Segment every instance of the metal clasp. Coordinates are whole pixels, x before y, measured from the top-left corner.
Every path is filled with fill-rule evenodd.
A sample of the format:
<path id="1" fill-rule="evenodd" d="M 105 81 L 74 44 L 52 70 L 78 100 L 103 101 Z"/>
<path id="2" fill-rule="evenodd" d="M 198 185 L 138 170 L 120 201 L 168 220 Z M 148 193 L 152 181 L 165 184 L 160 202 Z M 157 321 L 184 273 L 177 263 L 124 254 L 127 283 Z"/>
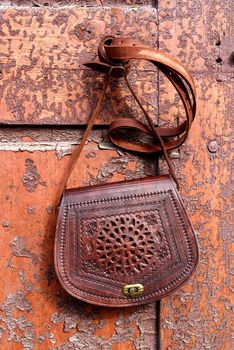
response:
<path id="1" fill-rule="evenodd" d="M 137 297 L 141 295 L 144 291 L 144 286 L 140 284 L 129 284 L 124 286 L 122 291 L 125 296 L 130 297 Z"/>

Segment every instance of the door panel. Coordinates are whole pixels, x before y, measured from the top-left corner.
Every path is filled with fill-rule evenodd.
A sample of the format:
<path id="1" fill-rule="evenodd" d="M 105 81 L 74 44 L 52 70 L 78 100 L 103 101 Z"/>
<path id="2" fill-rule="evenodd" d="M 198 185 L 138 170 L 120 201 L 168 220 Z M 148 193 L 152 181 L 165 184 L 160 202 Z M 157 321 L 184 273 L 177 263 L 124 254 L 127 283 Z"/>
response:
<path id="1" fill-rule="evenodd" d="M 1 47 L 0 58 L 1 75 L 0 86 L 0 122 L 7 124 L 83 124 L 87 122 L 94 102 L 102 92 L 103 74 L 91 71 L 82 64 L 97 58 L 97 45 L 101 37 L 115 33 L 122 35 L 134 37 L 143 37 L 145 42 L 157 46 L 157 13 L 154 7 L 108 7 L 103 8 L 99 7 L 77 7 L 57 9 L 53 8 L 17 8 L 3 8 L 0 12 L 0 43 Z M 131 116 L 136 104 L 129 96 L 129 92 L 122 80 L 113 82 L 112 87 L 112 101 L 107 97 L 106 109 L 98 116 L 97 124 L 109 124 L 110 121 L 118 116 Z M 158 85 L 155 70 L 150 64 L 140 63 L 138 73 L 131 73 L 131 80 L 136 81 L 135 92 L 147 94 L 154 104 Z M 140 34 L 138 27 L 143 28 Z"/>
<path id="2" fill-rule="evenodd" d="M 231 52 L 233 37 L 231 33 L 233 6 L 233 2 L 209 1 L 176 1 L 170 2 L 162 0 L 159 3 L 159 41 L 161 49 L 167 49 L 189 67 L 194 77 L 197 90 L 198 106 L 196 118 L 192 127 L 188 141 L 180 149 L 178 157 L 174 162 L 181 186 L 181 191 L 190 217 L 196 231 L 200 250 L 200 263 L 192 280 L 180 291 L 162 301 L 161 312 L 161 343 L 162 349 L 187 349 L 198 350 L 203 349 L 228 350 L 232 348 L 231 337 L 231 307 L 232 303 L 231 290 L 231 231 L 231 207 L 231 143 L 230 136 L 232 132 L 231 123 L 233 112 L 231 112 L 233 89 L 233 57 Z M 159 115 L 165 119 L 173 115 L 177 116 L 178 106 L 175 93 L 164 84 L 164 90 L 160 89 L 160 100 Z M 166 169 L 166 165 L 162 163 L 162 169 Z"/>
<path id="3" fill-rule="evenodd" d="M 230 169 L 231 147 L 231 100 L 233 84 L 233 54 L 230 50 L 232 40 L 231 29 L 232 1 L 166 1 L 129 1 L 2 0 L 0 6 L 0 123 L 4 124 L 0 130 L 0 164 L 1 174 L 0 191 L 1 209 L 0 278 L 2 287 L 0 293 L 0 348 L 12 350 L 24 349 L 51 350 L 103 349 L 108 350 L 155 350 L 199 349 L 231 350 L 230 329 L 231 307 L 230 281 L 231 229 Z M 198 95 L 198 111 L 187 142 L 177 151 L 172 151 L 171 156 L 181 187 L 182 196 L 197 235 L 201 253 L 200 263 L 192 280 L 181 290 L 154 305 L 125 309 L 111 309 L 94 307 L 71 298 L 59 285 L 53 269 L 53 246 L 56 217 L 54 205 L 71 151 L 71 145 L 79 145 L 86 121 L 102 90 L 103 76 L 84 68 L 81 63 L 95 58 L 98 41 L 106 34 L 118 34 L 138 38 L 175 56 L 188 67 L 194 77 Z M 71 187 L 108 182 L 155 174 L 156 157 L 141 157 L 118 150 L 108 142 L 105 126 L 119 116 L 142 118 L 141 113 L 121 80 L 113 82 L 97 122 L 98 126 L 90 136 L 83 152 L 81 161 L 75 169 L 70 183 Z M 149 64 L 134 62 L 137 71 L 131 72 L 130 79 L 135 91 L 142 100 L 150 103 L 146 107 L 155 122 L 174 124 L 184 117 L 183 107 L 170 83 Z M 167 173 L 167 165 L 160 159 L 161 173 Z"/>
<path id="4" fill-rule="evenodd" d="M 77 141 L 81 135 L 79 130 L 51 136 L 50 132 L 42 134 L 42 130 L 32 132 L 26 131 L 17 131 L 8 146 L 9 150 L 1 152 L 1 185 L 0 194 L 2 210 L 0 216 L 2 241 L 1 258 L 1 311 L 0 315 L 1 343 L 1 348 L 10 349 L 39 349 L 130 349 L 141 348 L 145 342 L 153 349 L 155 341 L 155 326 L 154 305 L 150 305 L 139 308 L 120 309 L 98 308 L 79 301 L 71 297 L 63 290 L 55 276 L 53 264 L 53 248 L 56 217 L 54 205 L 58 189 L 69 158 L 68 155 L 70 144 Z M 154 161 L 146 161 L 134 156 L 119 154 L 114 150 L 98 149 L 107 143 L 101 131 L 96 131 L 91 136 L 85 148 L 81 158 L 82 168 L 78 164 L 74 171 L 70 186 L 75 186 L 122 180 L 126 178 L 139 177 L 146 173 L 150 174 L 154 165 Z M 41 150 L 31 152 L 32 143 L 36 140 L 41 146 Z M 52 149 L 62 139 L 61 148 Z M 22 151 L 13 148 L 14 144 L 18 147 L 20 142 Z"/>

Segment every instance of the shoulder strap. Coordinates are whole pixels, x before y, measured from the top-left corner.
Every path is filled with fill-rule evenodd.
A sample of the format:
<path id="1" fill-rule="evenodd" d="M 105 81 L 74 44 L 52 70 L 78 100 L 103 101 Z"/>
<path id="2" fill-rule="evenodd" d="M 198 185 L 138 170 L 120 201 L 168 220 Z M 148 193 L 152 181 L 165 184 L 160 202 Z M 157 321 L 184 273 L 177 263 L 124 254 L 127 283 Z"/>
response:
<path id="1" fill-rule="evenodd" d="M 104 84 L 102 95 L 99 99 L 95 108 L 92 112 L 88 123 L 80 144 L 73 152 L 70 158 L 61 186 L 58 197 L 60 202 L 63 193 L 67 186 L 67 182 L 87 140 L 89 134 L 95 122 L 97 114 L 100 109 L 112 77 L 124 77 L 126 83 L 131 93 L 143 112 L 149 125 L 143 123 L 129 118 L 119 118 L 110 124 L 109 132 L 109 136 L 112 142 L 118 146 L 128 150 L 146 153 L 150 153 L 163 152 L 169 168 L 169 172 L 179 187 L 178 181 L 175 176 L 167 151 L 179 147 L 186 139 L 195 115 L 196 109 L 196 101 L 195 88 L 193 80 L 186 68 L 173 58 L 163 52 L 147 46 L 134 40 L 127 38 L 116 38 L 112 37 L 106 37 L 100 41 L 98 51 L 99 61 L 85 63 L 89 68 L 106 73 L 106 78 Z M 169 79 L 177 91 L 183 103 L 186 115 L 186 120 L 179 126 L 167 128 L 154 126 L 153 122 L 132 88 L 128 80 L 127 75 L 130 68 L 130 63 L 131 59 L 140 59 L 151 61 Z M 130 141 L 123 138 L 120 131 L 123 129 L 134 129 L 152 136 L 154 140 L 154 144 L 141 144 Z"/>
<path id="2" fill-rule="evenodd" d="M 69 160 L 69 162 L 66 171 L 62 180 L 62 183 L 59 191 L 58 198 L 59 199 L 58 203 L 60 203 L 62 196 L 63 193 L 67 187 L 67 183 L 73 170 L 76 163 L 81 153 L 89 135 L 93 126 L 94 125 L 97 114 L 101 107 L 104 98 L 111 79 L 112 67 L 110 67 L 104 83 L 104 86 L 103 91 L 99 99 L 95 108 L 92 113 L 83 135 L 82 138 L 81 142 L 78 147 L 76 147 L 73 151 Z"/>
<path id="3" fill-rule="evenodd" d="M 186 121 L 179 126 L 168 128 L 158 127 L 154 127 L 145 112 L 147 120 L 151 127 L 150 134 L 154 134 L 153 129 L 157 129 L 157 134 L 166 139 L 165 144 L 166 151 L 179 147 L 186 139 L 196 113 L 196 95 L 194 82 L 191 76 L 188 72 L 186 68 L 175 59 L 163 52 L 150 47 L 147 47 L 140 43 L 130 39 L 118 39 L 120 38 L 111 40 L 111 44 L 108 40 L 103 43 L 106 53 L 113 60 L 123 62 L 127 62 L 132 59 L 148 60 L 154 64 L 170 81 L 177 91 L 182 101 L 186 115 Z M 117 145 L 128 149 L 128 150 L 144 152 L 148 153 L 153 152 L 160 152 L 162 149 L 161 144 L 157 142 L 153 147 L 149 147 L 149 145 L 138 145 L 128 142 L 123 144 L 121 140 L 117 136 L 113 136 L 112 132 L 120 129 L 122 124 L 125 128 L 127 127 L 131 128 L 132 126 L 138 129 L 142 129 L 142 123 L 135 124 L 135 120 L 128 119 L 128 122 L 124 117 L 124 121 L 120 118 L 113 122 L 110 126 L 110 139 Z M 126 74 L 125 79 L 129 88 L 131 89 Z"/>

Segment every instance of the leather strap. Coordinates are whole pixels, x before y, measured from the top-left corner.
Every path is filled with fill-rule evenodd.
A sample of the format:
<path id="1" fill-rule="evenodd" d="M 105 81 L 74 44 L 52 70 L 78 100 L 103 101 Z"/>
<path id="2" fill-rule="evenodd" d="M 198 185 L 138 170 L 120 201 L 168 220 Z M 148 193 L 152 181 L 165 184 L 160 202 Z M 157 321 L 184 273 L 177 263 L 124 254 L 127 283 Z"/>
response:
<path id="1" fill-rule="evenodd" d="M 124 77 L 126 83 L 131 93 L 143 112 L 148 122 L 149 126 L 139 121 L 128 118 L 119 118 L 110 124 L 109 131 L 109 137 L 114 144 L 120 147 L 128 150 L 146 153 L 152 153 L 163 152 L 165 158 L 169 167 L 169 171 L 179 187 L 178 181 L 175 176 L 167 151 L 177 148 L 186 140 L 190 128 L 196 113 L 196 99 L 195 86 L 192 78 L 184 66 L 167 54 L 153 48 L 146 46 L 140 42 L 127 38 L 116 38 L 112 36 L 108 36 L 101 40 L 98 49 L 99 61 L 84 63 L 88 67 L 107 74 L 102 94 L 98 101 L 96 106 L 92 113 L 81 141 L 80 145 L 73 151 L 62 183 L 61 190 L 58 197 L 61 199 L 62 194 L 66 188 L 68 180 L 84 146 L 90 132 L 95 122 L 97 114 L 100 109 L 112 77 Z M 132 59 L 148 60 L 154 64 L 170 81 L 177 91 L 185 108 L 186 120 L 178 126 L 174 127 L 162 127 L 154 126 L 153 122 L 135 93 L 128 80 L 127 75 L 130 69 L 130 63 Z M 153 137 L 154 144 L 140 144 L 124 139 L 121 135 L 122 129 L 133 129 L 144 133 Z"/>
<path id="2" fill-rule="evenodd" d="M 114 67 L 110 67 L 105 81 L 103 90 L 102 94 L 99 99 L 95 108 L 92 113 L 82 138 L 80 145 L 74 149 L 69 160 L 69 161 L 64 177 L 63 177 L 58 196 L 59 201 L 57 202 L 60 204 L 62 197 L 63 192 L 64 192 L 67 187 L 67 183 L 73 170 L 76 163 L 81 153 L 89 135 L 94 124 L 97 114 L 100 109 L 107 90 L 111 77 L 112 72 Z"/>
<path id="3" fill-rule="evenodd" d="M 182 100 L 185 110 L 187 120 L 178 126 L 169 128 L 157 127 L 158 134 L 164 138 L 165 146 L 167 150 L 171 150 L 180 146 L 186 139 L 196 112 L 196 97 L 195 86 L 192 78 L 184 66 L 179 63 L 178 61 L 162 51 L 146 46 L 140 42 L 127 38 L 115 38 L 111 36 L 102 39 L 99 45 L 98 53 L 100 61 L 87 63 L 86 66 L 99 71 L 105 72 L 110 65 L 117 64 L 125 67 L 125 78 L 128 73 L 131 59 L 141 59 L 150 61 L 161 70 L 174 86 Z M 160 143 L 155 140 L 155 146 L 149 145 L 140 145 L 125 141 L 119 134 L 122 128 L 133 128 L 143 132 L 145 125 L 129 118 L 127 123 L 126 119 L 119 118 L 110 125 L 110 137 L 113 143 L 120 147 L 133 151 L 149 153 L 162 151 Z M 150 134 L 153 136 L 155 132 L 151 131 Z"/>

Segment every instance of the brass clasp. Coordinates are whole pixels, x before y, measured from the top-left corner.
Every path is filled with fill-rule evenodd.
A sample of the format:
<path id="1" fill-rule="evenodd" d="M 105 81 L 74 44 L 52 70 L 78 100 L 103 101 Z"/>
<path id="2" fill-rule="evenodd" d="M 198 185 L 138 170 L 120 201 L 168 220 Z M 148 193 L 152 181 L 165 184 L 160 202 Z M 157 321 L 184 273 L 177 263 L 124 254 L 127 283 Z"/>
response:
<path id="1" fill-rule="evenodd" d="M 140 284 L 129 284 L 124 286 L 122 291 L 125 296 L 130 297 L 137 297 L 141 295 L 144 291 L 144 286 Z"/>

